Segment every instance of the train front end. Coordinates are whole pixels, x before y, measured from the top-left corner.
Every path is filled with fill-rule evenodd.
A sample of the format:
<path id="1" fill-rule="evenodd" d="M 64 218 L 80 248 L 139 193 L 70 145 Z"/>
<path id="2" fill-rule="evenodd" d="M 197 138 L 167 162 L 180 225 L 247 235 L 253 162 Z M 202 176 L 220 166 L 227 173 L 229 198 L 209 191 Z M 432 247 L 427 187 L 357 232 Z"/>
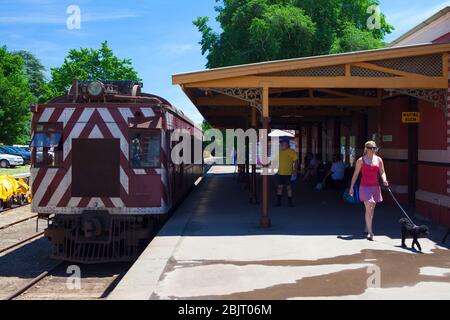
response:
<path id="1" fill-rule="evenodd" d="M 67 96 L 57 98 L 47 104 L 33 107 L 32 134 L 32 211 L 50 219 L 51 223 L 45 233 L 52 245 L 52 257 L 61 260 L 83 263 L 129 261 L 135 259 L 145 247 L 159 225 L 167 216 L 169 209 L 167 167 L 167 132 L 165 128 L 164 110 L 168 102 L 157 96 L 141 94 L 141 84 L 128 81 L 79 82 L 75 81 Z"/>

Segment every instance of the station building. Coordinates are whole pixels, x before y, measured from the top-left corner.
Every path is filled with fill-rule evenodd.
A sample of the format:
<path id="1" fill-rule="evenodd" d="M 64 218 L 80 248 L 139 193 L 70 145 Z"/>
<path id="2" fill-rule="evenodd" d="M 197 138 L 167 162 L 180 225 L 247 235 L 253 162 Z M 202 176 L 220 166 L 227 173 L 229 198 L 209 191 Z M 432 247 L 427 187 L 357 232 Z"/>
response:
<path id="1" fill-rule="evenodd" d="M 173 83 L 179 85 L 209 123 L 216 128 L 258 128 L 295 130 L 301 160 L 307 153 L 322 154 L 325 160 L 331 161 L 334 154 L 341 154 L 347 163 L 353 167 L 356 159 L 362 155 L 364 144 L 367 140 L 376 140 L 379 146 L 393 191 L 401 202 L 413 204 L 418 213 L 444 225 L 450 226 L 450 104 L 449 95 L 450 7 L 447 7 L 382 49 L 260 63 L 222 68 L 174 75 Z M 268 177 L 262 177 L 262 226 L 270 226 Z M 249 176 L 255 177 L 257 169 L 246 166 Z M 253 182 L 251 189 L 254 193 L 260 190 Z"/>

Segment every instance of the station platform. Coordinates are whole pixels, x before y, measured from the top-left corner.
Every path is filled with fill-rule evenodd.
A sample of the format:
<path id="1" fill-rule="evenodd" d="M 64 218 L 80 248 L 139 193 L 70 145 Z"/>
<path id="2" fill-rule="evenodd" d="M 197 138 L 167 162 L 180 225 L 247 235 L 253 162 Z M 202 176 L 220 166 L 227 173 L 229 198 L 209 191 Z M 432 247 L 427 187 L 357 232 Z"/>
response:
<path id="1" fill-rule="evenodd" d="M 310 184 L 298 183 L 295 187 L 295 208 L 269 206 L 272 228 L 264 229 L 259 227 L 261 205 L 249 204 L 248 189 L 234 177 L 234 167 L 213 167 L 180 207 L 113 291 L 108 298 L 114 300 L 185 299 L 356 299 L 450 299 L 450 247 L 438 244 L 447 230 L 426 222 L 431 228 L 431 238 L 419 240 L 424 250 L 422 254 L 401 247 L 399 220 L 402 216 L 398 208 L 383 203 L 377 210 L 375 220 L 375 242 L 370 242 L 364 239 L 364 221 L 363 206 L 345 204 L 339 191 L 316 191 Z"/>

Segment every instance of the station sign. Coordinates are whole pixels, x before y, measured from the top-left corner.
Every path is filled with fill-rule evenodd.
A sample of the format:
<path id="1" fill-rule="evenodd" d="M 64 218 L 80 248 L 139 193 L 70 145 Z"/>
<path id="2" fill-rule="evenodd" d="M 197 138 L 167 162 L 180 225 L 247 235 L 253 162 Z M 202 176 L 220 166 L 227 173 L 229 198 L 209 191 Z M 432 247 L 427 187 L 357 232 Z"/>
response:
<path id="1" fill-rule="evenodd" d="M 402 115 L 402 123 L 408 124 L 409 123 L 420 123 L 421 119 L 421 113 L 419 112 L 403 112 Z"/>

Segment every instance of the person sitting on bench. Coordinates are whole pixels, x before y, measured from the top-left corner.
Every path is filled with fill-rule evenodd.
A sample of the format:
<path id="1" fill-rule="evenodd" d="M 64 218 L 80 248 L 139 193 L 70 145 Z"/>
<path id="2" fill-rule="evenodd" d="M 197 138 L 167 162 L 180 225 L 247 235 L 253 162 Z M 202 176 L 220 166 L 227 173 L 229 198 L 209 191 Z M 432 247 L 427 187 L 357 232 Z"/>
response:
<path id="1" fill-rule="evenodd" d="M 344 163 L 342 160 L 340 155 L 335 155 L 334 158 L 333 163 L 331 167 L 327 172 L 323 180 L 323 185 L 327 188 L 335 188 L 338 183 L 343 181 L 345 176 L 345 170 L 346 168 Z"/>
<path id="2" fill-rule="evenodd" d="M 305 170 L 305 174 L 303 180 L 304 182 L 308 181 L 311 177 L 316 177 L 318 173 L 319 169 L 320 166 L 322 162 L 322 158 L 320 154 L 318 154 L 311 159 L 308 166 Z"/>

